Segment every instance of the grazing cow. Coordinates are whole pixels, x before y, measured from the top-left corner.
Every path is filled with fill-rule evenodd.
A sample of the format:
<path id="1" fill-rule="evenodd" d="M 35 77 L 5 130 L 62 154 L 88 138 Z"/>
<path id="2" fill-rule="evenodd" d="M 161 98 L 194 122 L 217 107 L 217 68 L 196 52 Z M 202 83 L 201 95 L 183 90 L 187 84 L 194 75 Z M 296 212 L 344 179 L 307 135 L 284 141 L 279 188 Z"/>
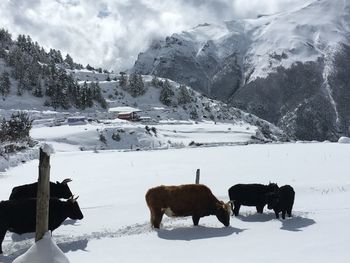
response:
<path id="1" fill-rule="evenodd" d="M 267 204 L 266 195 L 267 193 L 276 192 L 278 189 L 278 185 L 274 183 L 269 183 L 269 185 L 255 184 L 237 184 L 229 188 L 228 192 L 231 203 L 232 209 L 235 216 L 238 216 L 241 205 L 250 206 L 255 206 L 258 213 L 263 213 L 263 207 Z M 234 208 L 232 207 L 234 203 Z"/>
<path id="2" fill-rule="evenodd" d="M 148 190 L 145 197 L 148 206 L 150 210 L 151 218 L 151 223 L 154 228 L 159 228 L 164 213 L 165 214 L 170 217 L 177 217 L 192 216 L 193 224 L 197 226 L 201 217 L 212 215 L 217 215 L 218 220 L 226 226 L 229 226 L 230 216 L 230 205 L 218 200 L 207 186 L 199 184 L 186 184 L 188 185 L 170 186 L 159 186 Z"/>
<path id="3" fill-rule="evenodd" d="M 37 187 L 38 183 L 36 182 L 37 183 L 28 184 L 14 187 L 9 198 L 11 200 L 15 199 L 32 198 L 36 198 L 37 196 Z M 50 182 L 50 197 L 53 198 L 62 198 L 66 199 L 71 198 L 72 194 L 68 186 L 68 183 L 72 181 L 71 179 L 64 179 L 61 183 L 57 181 L 56 183 Z"/>
<path id="4" fill-rule="evenodd" d="M 295 195 L 294 189 L 289 185 L 285 185 L 281 187 L 280 187 L 278 192 L 277 193 L 273 193 L 266 195 L 268 196 L 267 201 L 268 205 L 268 209 L 273 209 L 277 218 L 279 218 L 279 213 L 282 212 L 282 219 L 285 219 L 285 216 L 286 212 L 289 217 L 293 216 L 292 215 L 291 213 L 293 207 Z"/>
<path id="5" fill-rule="evenodd" d="M 13 232 L 19 234 L 35 232 L 36 226 L 36 205 L 37 199 L 20 199 L 18 200 L 9 200 L 0 202 L 0 254 L 2 254 L 2 242 L 7 231 Z M 49 230 L 52 231 L 59 227 L 66 218 L 77 219 L 82 219 L 83 215 L 77 202 L 76 201 L 77 198 L 72 197 L 64 202 L 58 199 L 50 199 L 49 208 Z"/>

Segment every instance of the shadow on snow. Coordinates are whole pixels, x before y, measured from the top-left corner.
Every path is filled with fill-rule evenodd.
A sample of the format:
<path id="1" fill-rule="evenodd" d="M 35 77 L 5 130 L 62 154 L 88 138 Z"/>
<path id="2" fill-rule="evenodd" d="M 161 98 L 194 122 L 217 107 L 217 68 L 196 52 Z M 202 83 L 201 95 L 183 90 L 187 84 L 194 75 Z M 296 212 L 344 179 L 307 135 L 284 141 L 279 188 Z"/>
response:
<path id="1" fill-rule="evenodd" d="M 238 219 L 245 222 L 266 222 L 272 220 L 279 220 L 282 224 L 281 228 L 282 230 L 293 231 L 302 231 L 304 227 L 305 228 L 310 226 L 316 223 L 316 221 L 312 219 L 298 215 L 290 218 L 286 217 L 286 219 L 276 219 L 275 214 L 273 213 L 261 214 L 258 213 L 254 214 L 249 214 L 245 216 L 240 215 L 240 216 L 235 217 Z"/>
<path id="2" fill-rule="evenodd" d="M 270 213 L 264 214 L 254 213 L 256 214 L 249 214 L 245 216 L 241 215 L 237 216 L 236 218 L 242 221 L 247 222 L 266 222 L 274 219 L 275 218 L 275 214 L 274 213 Z"/>
<path id="3" fill-rule="evenodd" d="M 289 231 L 302 231 L 302 228 L 305 228 L 312 225 L 316 223 L 316 221 L 312 219 L 308 218 L 306 218 L 299 216 L 295 216 L 297 217 L 292 217 L 284 220 L 280 220 L 282 224 L 282 225 L 281 229 Z"/>
<path id="4" fill-rule="evenodd" d="M 222 237 L 228 236 L 234 234 L 238 234 L 244 231 L 246 229 L 240 229 L 232 227 L 227 227 L 219 228 L 200 226 L 195 226 L 193 227 L 183 227 L 171 229 L 164 229 L 156 230 L 158 234 L 158 237 L 163 239 L 170 240 L 182 240 L 186 241 L 211 238 Z"/>

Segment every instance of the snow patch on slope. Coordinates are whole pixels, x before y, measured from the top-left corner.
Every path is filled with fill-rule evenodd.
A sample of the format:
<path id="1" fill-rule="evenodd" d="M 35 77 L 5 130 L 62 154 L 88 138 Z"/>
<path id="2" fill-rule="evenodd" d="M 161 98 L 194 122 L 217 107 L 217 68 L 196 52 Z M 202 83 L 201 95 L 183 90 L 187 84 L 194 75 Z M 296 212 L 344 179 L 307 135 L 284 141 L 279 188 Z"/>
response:
<path id="1" fill-rule="evenodd" d="M 251 29 L 252 44 L 247 54 L 247 61 L 254 70 L 250 78 L 251 81 L 259 77 L 266 77 L 273 70 L 280 66 L 288 68 L 297 61 L 300 62 L 314 61 L 323 56 L 328 49 L 337 50 L 339 43 L 346 42 L 350 23 L 348 10 L 350 4 L 348 1 L 338 0 L 333 1 L 325 0 L 315 1 L 297 10 L 283 12 L 275 15 L 263 17 L 256 20 L 245 20 Z M 274 54 L 285 57 L 281 59 L 270 58 Z"/>

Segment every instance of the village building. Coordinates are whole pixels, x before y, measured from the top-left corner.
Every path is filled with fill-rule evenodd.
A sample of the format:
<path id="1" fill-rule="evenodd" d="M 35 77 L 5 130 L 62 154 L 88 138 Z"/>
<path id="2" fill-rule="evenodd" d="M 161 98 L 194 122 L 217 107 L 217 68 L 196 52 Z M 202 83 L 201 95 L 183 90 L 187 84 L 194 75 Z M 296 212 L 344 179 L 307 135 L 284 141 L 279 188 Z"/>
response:
<path id="1" fill-rule="evenodd" d="M 139 113 L 142 111 L 139 109 L 127 106 L 120 106 L 122 107 L 118 107 L 110 108 L 109 111 L 115 119 L 116 118 L 117 118 L 130 121 L 139 121 L 140 119 Z"/>

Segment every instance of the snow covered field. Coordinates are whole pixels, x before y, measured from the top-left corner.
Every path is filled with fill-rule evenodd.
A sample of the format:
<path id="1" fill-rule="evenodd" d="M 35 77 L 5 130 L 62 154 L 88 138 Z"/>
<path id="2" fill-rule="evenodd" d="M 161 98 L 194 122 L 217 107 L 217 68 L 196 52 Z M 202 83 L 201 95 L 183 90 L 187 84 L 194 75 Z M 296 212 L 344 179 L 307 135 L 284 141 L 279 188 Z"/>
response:
<path id="1" fill-rule="evenodd" d="M 34 127 L 31 131 L 31 137 L 36 140 L 46 142 L 52 144 L 57 151 L 72 151 L 82 149 L 86 150 L 101 149 L 121 149 L 125 150 L 136 149 L 156 149 L 174 147 L 183 147 L 187 146 L 192 142 L 209 145 L 246 143 L 250 141 L 252 136 L 256 135 L 257 127 L 244 123 L 238 123 L 234 124 L 226 123 L 215 123 L 211 121 L 196 122 L 192 121 L 167 121 L 154 125 L 149 125 L 149 128 L 155 127 L 156 133 L 152 131 L 147 132 L 144 124 L 116 119 L 117 120 L 109 120 L 105 123 L 93 123 L 85 125 L 81 125 L 71 126 L 65 125 L 53 127 Z M 118 134 L 120 139 L 117 141 L 112 139 L 112 134 Z M 104 143 L 99 140 L 102 133 L 106 140 Z"/>
<path id="2" fill-rule="evenodd" d="M 85 219 L 75 222 L 68 220 L 52 234 L 54 239 L 72 262 L 193 262 L 266 262 L 270 261 L 297 262 L 346 262 L 350 240 L 350 229 L 348 225 L 350 213 L 350 176 L 347 170 L 350 157 L 349 144 L 327 143 L 291 143 L 241 146 L 230 146 L 123 152 L 114 150 L 97 152 L 85 151 L 58 152 L 51 156 L 51 180 L 61 180 L 69 177 L 74 180 L 70 185 L 72 191 L 79 196 L 79 203 Z M 168 185 L 194 182 L 196 168 L 201 168 L 201 182 L 209 186 L 219 199 L 228 201 L 227 189 L 234 184 L 255 182 L 260 183 L 276 182 L 280 185 L 291 184 L 296 192 L 293 218 L 285 220 L 276 220 L 272 212 L 265 209 L 263 215 L 257 215 L 254 208 L 242 206 L 240 217 L 231 217 L 231 226 L 226 228 L 213 216 L 202 218 L 198 227 L 194 227 L 190 218 L 175 219 L 163 218 L 163 227 L 158 231 L 153 230 L 149 223 L 149 211 L 143 198 L 148 188 L 162 184 Z M 0 174 L 0 200 L 7 199 L 13 186 L 36 181 L 38 161 L 34 160 Z M 4 255 L 0 256 L 0 262 L 10 262 L 29 248 L 33 241 L 8 232 L 3 243 Z"/>

